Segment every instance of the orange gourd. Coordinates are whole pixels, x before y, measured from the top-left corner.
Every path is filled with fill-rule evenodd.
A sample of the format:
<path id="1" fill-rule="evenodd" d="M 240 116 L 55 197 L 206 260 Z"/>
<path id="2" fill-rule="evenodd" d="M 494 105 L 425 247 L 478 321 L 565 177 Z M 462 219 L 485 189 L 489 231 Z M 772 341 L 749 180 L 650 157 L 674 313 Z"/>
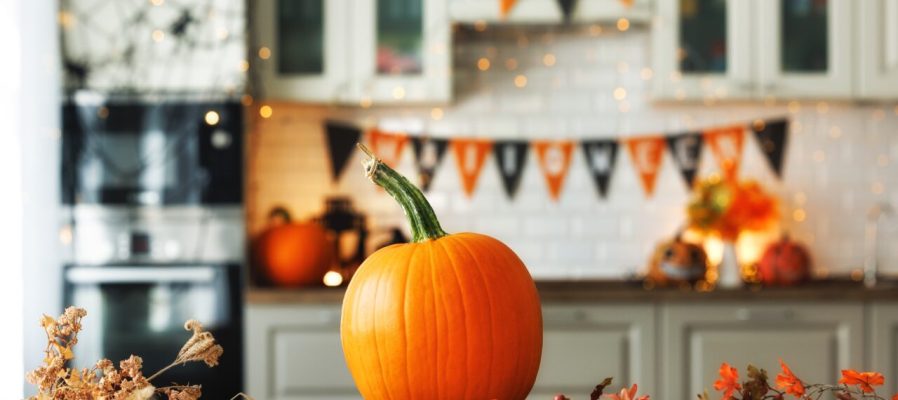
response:
<path id="1" fill-rule="evenodd" d="M 298 223 L 292 222 L 288 212 L 282 208 L 276 208 L 270 212 L 270 221 L 280 218 L 283 222 L 278 223 L 270 222 L 272 226 L 266 229 L 258 238 L 255 245 L 256 258 L 266 277 L 274 284 L 280 286 L 303 286 L 321 284 L 323 277 L 329 269 L 332 261 L 332 246 L 328 240 L 325 229 L 319 224 L 314 222 Z"/>
<path id="2" fill-rule="evenodd" d="M 758 264 L 758 273 L 761 283 L 768 286 L 793 286 L 804 282 L 810 279 L 812 264 L 812 260 L 809 252 L 803 245 L 790 239 L 788 235 L 784 234 L 780 241 L 770 244 L 763 254 Z"/>
<path id="3" fill-rule="evenodd" d="M 419 399 L 494 399 L 511 400 L 524 399 L 532 388 L 540 363 L 542 344 L 542 320 L 540 303 L 534 282 L 525 266 L 512 250 L 496 239 L 476 233 L 447 234 L 442 230 L 433 210 L 421 192 L 405 178 L 372 156 L 363 146 L 359 146 L 371 157 L 364 163 L 367 176 L 397 200 L 404 210 L 412 227 L 412 242 L 392 245 L 379 250 L 365 260 L 348 287 L 343 301 L 341 331 L 344 355 L 357 387 L 364 398 L 402 400 Z"/>

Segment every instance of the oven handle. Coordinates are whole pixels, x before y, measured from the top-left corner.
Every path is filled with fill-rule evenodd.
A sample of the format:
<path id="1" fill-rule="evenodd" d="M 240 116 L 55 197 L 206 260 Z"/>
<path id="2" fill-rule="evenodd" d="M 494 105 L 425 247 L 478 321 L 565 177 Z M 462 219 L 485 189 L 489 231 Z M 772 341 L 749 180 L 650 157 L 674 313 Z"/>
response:
<path id="1" fill-rule="evenodd" d="M 76 267 L 68 270 L 66 276 L 68 282 L 76 284 L 134 283 L 172 283 L 176 282 L 199 283 L 210 283 L 216 278 L 216 270 L 212 267 L 191 267 L 187 268 L 179 267 Z"/>

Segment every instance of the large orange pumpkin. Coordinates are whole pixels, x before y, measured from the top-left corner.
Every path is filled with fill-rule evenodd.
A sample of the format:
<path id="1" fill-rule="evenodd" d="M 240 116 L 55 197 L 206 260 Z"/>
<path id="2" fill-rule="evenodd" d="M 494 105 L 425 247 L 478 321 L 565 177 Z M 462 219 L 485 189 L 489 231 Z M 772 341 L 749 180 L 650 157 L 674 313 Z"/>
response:
<path id="1" fill-rule="evenodd" d="M 341 331 L 344 355 L 357 387 L 364 398 L 401 400 L 524 399 L 532 388 L 539 367 L 542 345 L 542 321 L 539 297 L 532 279 L 525 266 L 512 250 L 496 239 L 476 233 L 446 234 L 441 228 L 430 205 L 419 190 L 407 180 L 369 153 L 370 159 L 365 162 L 367 177 L 382 187 L 400 203 L 412 227 L 412 243 L 392 245 L 379 250 L 365 260 L 349 285 L 343 301 Z"/>
<path id="2" fill-rule="evenodd" d="M 255 247 L 256 258 L 267 278 L 274 284 L 280 286 L 301 286 L 321 284 L 323 277 L 329 269 L 333 258 L 333 250 L 324 228 L 319 224 L 314 222 L 298 223 L 292 222 L 289 214 L 284 208 L 275 208 L 270 215 L 269 222 L 270 226 L 258 237 Z M 273 222 L 278 219 L 282 222 Z"/>

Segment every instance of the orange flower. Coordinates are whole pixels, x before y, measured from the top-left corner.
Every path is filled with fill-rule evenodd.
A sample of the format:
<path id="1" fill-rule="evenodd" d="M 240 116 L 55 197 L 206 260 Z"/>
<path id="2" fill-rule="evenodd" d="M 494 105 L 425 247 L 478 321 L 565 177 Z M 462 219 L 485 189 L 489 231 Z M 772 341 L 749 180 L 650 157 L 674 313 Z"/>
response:
<path id="1" fill-rule="evenodd" d="M 782 372 L 776 376 L 776 383 L 779 388 L 784 389 L 786 394 L 791 394 L 799 398 L 805 394 L 805 388 L 803 382 L 795 376 L 788 366 L 781 360 L 780 360 Z"/>
<path id="2" fill-rule="evenodd" d="M 637 385 L 633 384 L 631 388 L 628 390 L 625 388 L 621 389 L 620 394 L 609 394 L 605 395 L 606 398 L 612 400 L 650 400 L 649 395 L 644 395 L 637 398 L 636 396 L 637 390 Z"/>
<path id="3" fill-rule="evenodd" d="M 898 394 L 895 395 L 890 399 L 894 400 L 898 400 Z"/>
<path id="4" fill-rule="evenodd" d="M 838 383 L 849 385 L 857 385 L 864 393 L 874 393 L 874 386 L 879 386 L 884 383 L 884 379 L 883 375 L 877 372 L 860 372 L 848 369 L 850 370 L 841 370 L 842 376 Z"/>
<path id="5" fill-rule="evenodd" d="M 723 363 L 720 368 L 720 379 L 714 382 L 714 388 L 719 391 L 724 391 L 724 399 L 731 399 L 733 392 L 740 390 L 741 386 L 738 382 L 738 373 L 736 369 L 732 367 L 727 363 Z"/>

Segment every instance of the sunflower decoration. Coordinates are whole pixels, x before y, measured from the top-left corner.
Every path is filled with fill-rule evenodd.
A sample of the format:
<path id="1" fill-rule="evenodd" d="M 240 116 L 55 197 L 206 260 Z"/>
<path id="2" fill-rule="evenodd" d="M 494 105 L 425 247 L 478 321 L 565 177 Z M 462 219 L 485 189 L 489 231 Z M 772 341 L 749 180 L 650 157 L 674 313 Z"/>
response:
<path id="1" fill-rule="evenodd" d="M 696 185 L 691 199 L 687 207 L 687 216 L 690 227 L 703 233 L 719 235 L 725 241 L 734 242 L 742 231 L 761 231 L 774 227 L 779 218 L 779 207 L 778 200 L 772 195 L 765 191 L 759 183 L 753 180 L 733 181 L 725 181 L 716 176 L 701 180 Z"/>

